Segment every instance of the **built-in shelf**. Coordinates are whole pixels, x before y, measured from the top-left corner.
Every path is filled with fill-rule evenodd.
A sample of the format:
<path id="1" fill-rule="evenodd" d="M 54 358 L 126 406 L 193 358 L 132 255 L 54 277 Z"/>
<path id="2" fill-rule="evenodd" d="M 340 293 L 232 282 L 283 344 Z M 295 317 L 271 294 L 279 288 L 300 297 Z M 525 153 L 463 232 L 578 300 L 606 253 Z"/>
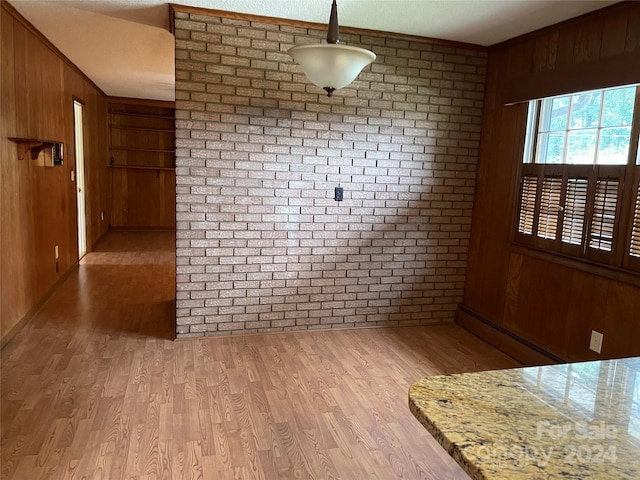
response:
<path id="1" fill-rule="evenodd" d="M 160 167 L 152 166 L 130 165 L 125 165 L 113 164 L 108 166 L 111 168 L 121 169 L 142 170 L 151 170 L 170 171 L 174 171 L 176 167 Z"/>
<path id="2" fill-rule="evenodd" d="M 126 147 L 116 147 L 112 146 L 110 150 L 119 151 L 132 151 L 143 152 L 164 153 L 168 153 L 175 154 L 175 149 L 152 149 L 148 148 Z"/>
<path id="3" fill-rule="evenodd" d="M 110 124 L 111 129 L 125 130 L 142 131 L 156 132 L 165 133 L 175 133 L 175 129 L 167 129 L 148 127 L 125 126 L 114 125 Z"/>
<path id="4" fill-rule="evenodd" d="M 28 152 L 32 160 L 37 160 L 40 152 L 46 148 L 52 148 L 54 145 L 63 143 L 52 140 L 45 140 L 34 138 L 26 138 L 10 137 L 8 139 L 18 144 L 18 159 L 21 160 L 25 158 Z"/>
<path id="5" fill-rule="evenodd" d="M 125 117 L 137 117 L 155 119 L 175 120 L 175 116 L 158 115 L 152 114 L 139 113 L 127 112 L 122 112 L 110 111 L 109 114 L 112 115 L 117 115 Z"/>

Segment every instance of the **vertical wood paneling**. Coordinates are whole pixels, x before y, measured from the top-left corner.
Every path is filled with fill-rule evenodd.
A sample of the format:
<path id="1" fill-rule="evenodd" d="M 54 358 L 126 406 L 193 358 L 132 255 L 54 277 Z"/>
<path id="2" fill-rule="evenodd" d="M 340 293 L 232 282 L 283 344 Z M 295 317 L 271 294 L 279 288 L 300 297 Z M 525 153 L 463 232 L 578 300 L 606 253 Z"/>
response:
<path id="1" fill-rule="evenodd" d="M 640 288 L 528 255 L 511 250 L 512 226 L 518 167 L 525 130 L 526 104 L 522 102 L 520 110 L 504 105 L 505 99 L 526 95 L 522 100 L 571 91 L 627 82 L 630 78 L 640 79 L 640 2 L 623 2 L 605 10 L 539 31 L 497 46 L 490 51 L 480 158 L 477 179 L 468 270 L 464 303 L 466 309 L 506 329 L 513 334 L 562 358 L 573 360 L 599 358 L 587 349 L 590 332 L 593 328 L 606 334 L 601 356 L 639 355 L 640 345 L 630 340 L 640 323 L 638 299 Z"/>
<path id="2" fill-rule="evenodd" d="M 556 65 L 558 47 L 559 35 L 558 31 L 549 35 L 538 37 L 534 40 L 533 65 L 534 71 L 544 71 L 553 70 Z"/>
<path id="3" fill-rule="evenodd" d="M 106 159 L 106 113 L 104 95 L 84 77 L 6 3 L 2 1 L 2 82 L 0 95 L 2 99 L 2 127 L 0 131 L 2 186 L 1 249 L 1 278 L 0 333 L 3 343 L 30 311 L 38 305 L 48 292 L 77 262 L 76 204 L 75 185 L 71 180 L 71 171 L 75 169 L 73 118 L 73 96 L 87 99 L 87 123 L 85 155 L 87 159 L 89 216 L 94 217 L 96 208 L 107 209 L 109 204 Z M 63 166 L 45 167 L 42 160 L 17 159 L 17 144 L 7 138 L 13 137 L 42 138 L 64 142 L 65 160 Z M 102 225 L 88 218 L 88 240 L 93 243 L 106 229 L 107 222 Z M 59 251 L 57 271 L 54 249 L 57 244 Z M 97 166 L 98 158 L 103 163 Z"/>
<path id="4" fill-rule="evenodd" d="M 605 320 L 606 306 L 609 293 L 610 280 L 580 271 L 574 270 L 572 274 L 571 289 L 567 300 L 568 308 L 566 320 L 566 334 L 564 348 L 564 356 L 569 360 L 576 360 L 597 359 L 599 355 L 588 348 L 592 329 L 603 333 Z"/>
<path id="5" fill-rule="evenodd" d="M 533 67 L 535 48 L 535 44 L 534 39 L 530 38 L 520 44 L 518 49 L 511 49 L 507 50 L 508 59 L 507 62 L 508 67 L 500 74 L 506 76 L 507 78 L 512 79 L 524 73 L 528 73 L 532 71 Z"/>
<path id="6" fill-rule="evenodd" d="M 109 126 L 110 160 L 114 165 L 110 170 L 112 181 L 112 227 L 138 227 L 175 228 L 175 202 L 176 198 L 175 177 L 175 134 L 174 107 L 167 102 L 139 101 L 127 101 L 120 99 L 109 100 Z"/>
<path id="7" fill-rule="evenodd" d="M 574 55 L 576 32 L 576 26 L 571 25 L 559 30 L 558 43 L 558 51 L 557 56 L 556 69 L 562 69 L 572 64 L 574 60 Z"/>
<path id="8" fill-rule="evenodd" d="M 638 353 L 638 338 L 640 338 L 640 288 L 616 282 L 610 282 L 604 318 L 603 333 L 604 337 L 603 346 L 603 355 L 609 357 L 620 357 Z"/>
<path id="9" fill-rule="evenodd" d="M 636 9 L 630 12 L 628 19 L 626 33 L 627 33 L 625 45 L 625 52 L 637 52 L 640 48 L 640 9 L 636 8 Z"/>
<path id="10" fill-rule="evenodd" d="M 523 256 L 518 293 L 516 314 L 509 321 L 509 326 L 516 334 L 529 340 L 553 354 L 561 355 L 563 347 L 565 331 L 564 320 L 567 314 L 568 304 L 566 300 L 570 294 L 572 269 L 556 264 L 551 264 L 531 257 Z M 540 271 L 545 271 L 547 275 L 542 275 Z"/>
<path id="11" fill-rule="evenodd" d="M 112 168 L 113 186 L 113 225 L 120 227 L 148 227 L 175 228 L 175 172 L 167 170 Z"/>
<path id="12" fill-rule="evenodd" d="M 465 286 L 465 303 L 469 305 L 477 305 L 480 310 L 476 312 L 489 318 L 500 318 L 500 313 L 496 308 L 502 308 L 502 304 L 498 306 L 492 303 L 483 301 L 483 277 L 485 273 L 484 252 L 491 241 L 490 227 L 484 220 L 482 216 L 490 202 L 487 198 L 492 187 L 489 176 L 492 172 L 489 160 L 483 162 L 483 158 L 490 158 L 490 151 L 483 151 L 493 142 L 481 142 L 476 184 L 474 195 L 474 202 L 467 271 L 467 280 Z M 491 67 L 492 62 L 503 63 L 507 55 L 499 51 L 494 57 L 489 59 L 489 65 L 485 97 L 485 107 L 483 115 L 482 132 L 483 137 L 490 138 L 497 131 L 502 115 L 502 109 L 493 108 L 497 101 L 497 78 L 499 70 Z M 497 258 L 494 253 L 490 258 Z"/>
<path id="13" fill-rule="evenodd" d="M 509 257 L 501 254 L 510 235 L 512 208 L 508 201 L 513 195 L 514 180 L 517 170 L 517 160 L 521 152 L 520 142 L 500 142 L 499 137 L 505 129 L 523 124 L 522 112 L 526 112 L 526 108 L 519 105 L 485 111 L 483 127 L 490 125 L 483 135 L 495 136 L 495 140 L 498 144 L 496 152 L 486 152 L 486 155 L 495 155 L 511 160 L 503 164 L 504 168 L 498 170 L 492 169 L 490 161 L 480 161 L 474 206 L 474 215 L 489 209 L 492 214 L 473 218 L 472 237 L 468 275 L 473 275 L 474 281 L 466 285 L 465 298 L 475 297 L 475 304 L 480 306 L 482 310 L 477 312 L 501 323 L 504 308 L 505 294 L 504 282 L 509 268 Z M 496 243 L 496 238 L 505 239 Z M 495 288 L 498 283 L 503 288 Z"/>
<path id="14" fill-rule="evenodd" d="M 22 132 L 27 132 L 29 128 L 28 124 L 30 116 L 28 104 L 27 57 L 26 59 L 27 51 L 26 47 L 27 39 L 27 31 L 8 14 L 3 9 L 3 17 L 7 19 L 7 23 L 11 23 L 11 30 L 13 33 L 13 50 L 11 58 L 13 58 L 14 80 L 8 88 L 12 88 L 12 90 L 7 90 L 5 96 L 15 98 L 15 105 L 19 106 L 22 111 L 21 115 L 15 115 L 15 126 L 12 134 L 19 137 L 23 136 Z M 9 57 L 3 56 L 3 70 L 4 72 L 6 63 L 4 59 Z M 23 59 L 21 62 L 14 59 Z M 3 42 L 6 41 L 3 35 Z"/>
<path id="15" fill-rule="evenodd" d="M 574 62 L 579 63 L 599 58 L 602 43 L 603 33 L 603 27 L 604 23 L 603 19 L 599 19 L 590 24 L 579 26 L 576 30 L 576 35 L 574 49 Z"/>
<path id="16" fill-rule="evenodd" d="M 607 41 L 603 41 L 600 46 L 600 52 L 601 56 L 608 56 L 615 55 L 621 52 L 625 51 L 625 45 L 627 33 L 627 27 L 629 16 L 624 13 L 626 12 L 618 12 L 604 18 L 603 29 L 603 37 Z"/>
<path id="17" fill-rule="evenodd" d="M 17 44 L 19 40 L 14 29 L 13 18 L 0 9 L 0 48 L 2 63 L 0 70 L 0 175 L 0 196 L 2 208 L 0 208 L 0 263 L 2 267 L 0 271 L 0 316 L 3 320 L 2 326 L 5 318 L 14 318 L 20 314 L 16 311 L 18 305 L 25 303 L 24 277 L 14 278 L 12 274 L 21 263 L 20 251 L 13 255 L 7 255 L 9 247 L 15 244 L 24 242 L 24 232 L 17 229 L 2 228 L 3 225 L 15 225 L 19 219 L 21 205 L 17 201 L 20 197 L 20 182 L 19 168 L 9 168 L 9 159 L 15 157 L 16 144 L 6 140 L 5 136 L 13 136 L 17 134 L 16 106 L 19 96 L 20 90 L 16 89 L 15 81 L 18 77 L 14 68 L 15 55 L 19 50 Z M 4 335 L 4 326 L 1 331 Z"/>
<path id="18" fill-rule="evenodd" d="M 509 271 L 507 279 L 507 283 L 505 299 L 504 317 L 504 325 L 510 328 L 514 328 L 513 320 L 517 318 L 518 312 L 518 303 L 520 288 L 520 280 L 522 269 L 523 255 L 519 254 L 515 254 L 510 257 Z"/>

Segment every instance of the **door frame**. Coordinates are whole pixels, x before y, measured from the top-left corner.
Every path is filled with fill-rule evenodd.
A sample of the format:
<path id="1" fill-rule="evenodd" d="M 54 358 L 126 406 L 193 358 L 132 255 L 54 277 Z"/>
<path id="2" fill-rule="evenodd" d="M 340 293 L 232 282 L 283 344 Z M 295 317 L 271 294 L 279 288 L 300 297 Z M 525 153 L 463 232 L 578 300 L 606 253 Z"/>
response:
<path id="1" fill-rule="evenodd" d="M 86 186 L 85 138 L 85 101 L 73 96 L 74 142 L 75 176 L 74 183 L 76 202 L 77 223 L 76 224 L 77 232 L 78 262 L 87 252 L 87 217 L 86 213 L 87 209 Z M 78 128 L 78 107 L 80 112 L 80 131 Z M 81 139 L 78 139 L 78 131 L 80 134 Z M 79 150 L 78 146 L 82 147 Z"/>

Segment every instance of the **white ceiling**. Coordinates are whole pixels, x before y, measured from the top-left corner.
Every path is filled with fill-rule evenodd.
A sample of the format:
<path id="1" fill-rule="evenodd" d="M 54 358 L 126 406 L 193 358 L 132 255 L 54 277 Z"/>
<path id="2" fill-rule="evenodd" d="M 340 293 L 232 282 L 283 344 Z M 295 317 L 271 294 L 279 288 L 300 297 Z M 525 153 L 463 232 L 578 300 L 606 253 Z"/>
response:
<path id="1" fill-rule="evenodd" d="M 169 6 L 161 0 L 10 0 L 8 1 L 107 94 L 113 96 L 166 100 L 174 100 L 174 55 L 173 38 L 169 31 Z M 531 31 L 613 4 L 615 0 L 338 0 L 339 25 L 430 37 L 489 46 Z M 331 0 L 175 0 L 184 5 L 327 24 Z"/>

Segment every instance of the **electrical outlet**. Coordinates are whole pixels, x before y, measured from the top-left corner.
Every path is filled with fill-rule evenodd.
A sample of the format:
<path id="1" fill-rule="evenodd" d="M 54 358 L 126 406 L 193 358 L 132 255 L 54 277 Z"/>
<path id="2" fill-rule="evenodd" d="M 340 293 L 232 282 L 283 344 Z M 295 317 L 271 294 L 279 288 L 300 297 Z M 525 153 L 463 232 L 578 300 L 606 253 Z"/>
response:
<path id="1" fill-rule="evenodd" d="M 339 202 L 343 201 L 344 195 L 344 191 L 343 187 L 335 187 L 334 196 L 334 200 L 338 202 Z"/>
<path id="2" fill-rule="evenodd" d="M 603 334 L 592 329 L 591 334 L 589 349 L 595 352 L 600 354 L 601 352 L 603 340 Z"/>
<path id="3" fill-rule="evenodd" d="M 54 250 L 55 260 L 58 260 L 59 258 L 59 249 L 58 245 L 55 245 Z"/>

